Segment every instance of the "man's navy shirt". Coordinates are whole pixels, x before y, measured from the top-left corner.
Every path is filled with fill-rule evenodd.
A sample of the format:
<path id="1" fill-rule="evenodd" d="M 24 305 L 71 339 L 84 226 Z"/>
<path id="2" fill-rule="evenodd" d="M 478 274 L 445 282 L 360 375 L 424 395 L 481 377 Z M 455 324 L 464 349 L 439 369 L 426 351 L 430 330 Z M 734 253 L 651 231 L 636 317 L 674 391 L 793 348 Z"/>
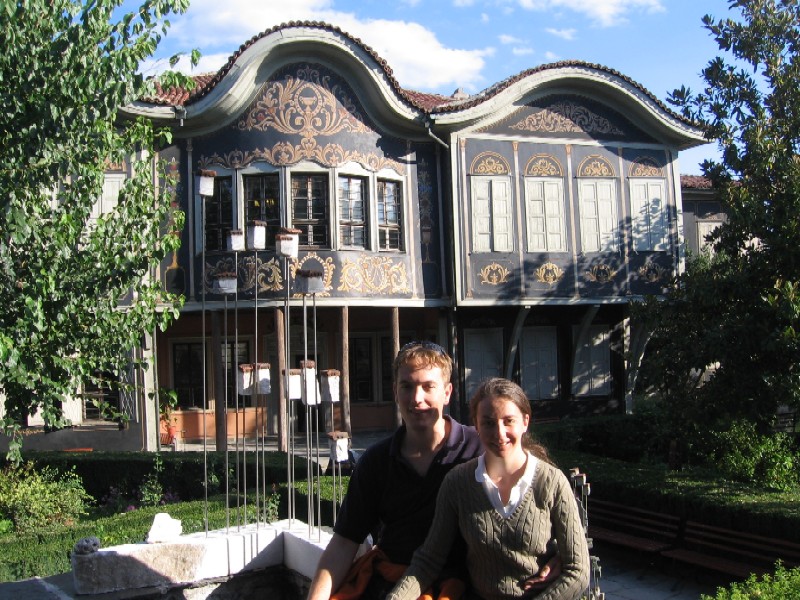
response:
<path id="1" fill-rule="evenodd" d="M 359 458 L 351 477 L 347 493 L 338 515 L 334 530 L 338 534 L 359 544 L 371 533 L 375 542 L 393 563 L 409 564 L 414 551 L 422 544 L 432 523 L 438 492 L 445 475 L 452 468 L 481 454 L 482 450 L 476 429 L 461 424 L 447 416 L 450 424 L 450 431 L 444 446 L 435 456 L 426 474 L 421 477 L 401 455 L 401 444 L 406 432 L 404 424 L 392 436 L 373 445 Z"/>

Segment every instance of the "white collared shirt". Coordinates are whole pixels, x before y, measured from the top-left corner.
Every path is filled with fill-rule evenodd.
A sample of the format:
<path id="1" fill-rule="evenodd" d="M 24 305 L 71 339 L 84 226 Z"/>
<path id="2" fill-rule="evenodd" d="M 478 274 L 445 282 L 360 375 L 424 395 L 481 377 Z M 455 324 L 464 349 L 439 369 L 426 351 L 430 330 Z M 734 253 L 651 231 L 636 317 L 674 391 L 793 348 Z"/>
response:
<path id="1" fill-rule="evenodd" d="M 503 505 L 500 495 L 499 489 L 494 483 L 486 471 L 485 462 L 485 453 L 479 457 L 477 466 L 475 472 L 475 477 L 477 482 L 482 484 L 487 495 L 494 508 L 505 518 L 509 517 L 514 511 L 521 501 L 528 488 L 531 486 L 534 480 L 538 459 L 529 452 L 526 451 L 527 457 L 525 470 L 522 476 L 511 490 L 508 504 Z"/>

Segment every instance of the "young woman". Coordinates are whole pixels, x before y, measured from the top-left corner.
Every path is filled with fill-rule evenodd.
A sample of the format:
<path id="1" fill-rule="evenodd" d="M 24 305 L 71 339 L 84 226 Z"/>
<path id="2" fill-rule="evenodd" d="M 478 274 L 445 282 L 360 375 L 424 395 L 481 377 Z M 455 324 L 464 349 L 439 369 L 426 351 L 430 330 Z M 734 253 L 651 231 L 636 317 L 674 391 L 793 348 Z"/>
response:
<path id="1" fill-rule="evenodd" d="M 470 402 L 470 413 L 485 450 L 483 455 L 455 468 L 446 476 L 439 493 L 434 520 L 425 542 L 415 553 L 410 566 L 386 599 L 393 600 L 415 600 L 436 578 L 455 536 L 460 532 L 467 544 L 467 566 L 471 581 L 471 596 L 489 600 L 534 597 L 538 600 L 568 600 L 580 598 L 588 585 L 590 565 L 586 540 L 574 495 L 566 476 L 550 463 L 543 448 L 530 443 L 527 432 L 531 417 L 530 404 L 522 389 L 511 381 L 495 377 L 481 384 Z M 549 559 L 548 542 L 556 540 L 562 563 L 561 574 L 539 592 L 535 575 Z"/>

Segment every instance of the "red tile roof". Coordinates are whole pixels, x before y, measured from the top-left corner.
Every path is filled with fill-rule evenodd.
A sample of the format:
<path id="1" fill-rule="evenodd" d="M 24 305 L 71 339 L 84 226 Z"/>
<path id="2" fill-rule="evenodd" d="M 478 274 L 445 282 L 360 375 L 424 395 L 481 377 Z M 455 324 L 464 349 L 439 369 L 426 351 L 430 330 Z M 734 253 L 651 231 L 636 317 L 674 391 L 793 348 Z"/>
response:
<path id="1" fill-rule="evenodd" d="M 691 175 L 681 175 L 680 180 L 681 188 L 698 190 L 703 189 L 714 189 L 711 180 L 703 176 Z"/>
<path id="2" fill-rule="evenodd" d="M 599 70 L 622 79 L 649 97 L 663 110 L 675 118 L 688 124 L 692 123 L 666 106 L 648 90 L 631 79 L 612 69 L 598 64 L 579 61 L 563 61 L 541 65 L 508 78 L 476 94 L 463 98 L 457 92 L 452 97 L 403 89 L 400 85 L 387 62 L 361 40 L 334 26 L 320 21 L 291 21 L 266 30 L 244 43 L 230 57 L 226 64 L 217 73 L 194 76 L 197 86 L 191 91 L 171 89 L 163 90 L 159 88 L 156 97 L 145 99 L 146 102 L 162 105 L 181 106 L 195 102 L 209 93 L 226 76 L 242 53 L 261 39 L 281 30 L 294 27 L 314 28 L 324 30 L 338 34 L 357 44 L 379 64 L 395 92 L 410 105 L 428 114 L 451 112 L 476 106 L 506 89 L 515 83 L 533 74 L 553 69 L 569 67 L 580 67 Z"/>

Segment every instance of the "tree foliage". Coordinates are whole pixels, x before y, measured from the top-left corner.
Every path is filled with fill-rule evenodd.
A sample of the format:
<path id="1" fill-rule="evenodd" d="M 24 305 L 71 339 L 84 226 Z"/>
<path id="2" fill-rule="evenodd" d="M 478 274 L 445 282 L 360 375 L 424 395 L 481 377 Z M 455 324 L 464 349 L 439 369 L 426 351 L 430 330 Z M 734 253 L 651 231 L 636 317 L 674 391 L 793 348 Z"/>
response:
<path id="1" fill-rule="evenodd" d="M 669 100 L 705 128 L 708 139 L 717 141 L 722 152 L 720 162 L 707 161 L 703 166 L 728 214 L 728 221 L 712 234 L 715 256 L 694 257 L 666 303 L 648 303 L 637 313 L 656 330 L 645 364 L 646 380 L 660 387 L 674 432 L 726 431 L 737 419 L 747 419 L 764 432 L 770 429 L 778 405 L 800 406 L 800 159 L 800 56 L 800 7 L 796 1 L 764 0 L 730 0 L 730 17 L 718 20 L 706 15 L 702 21 L 727 58 L 714 57 L 703 70 L 704 86 L 698 94 L 684 88 L 673 91 Z"/>
<path id="2" fill-rule="evenodd" d="M 122 0 L 20 0 L 2 3 L 0 14 L 0 206 L 0 391 L 5 397 L 4 432 L 12 437 L 11 456 L 19 450 L 19 422 L 39 410 L 50 427 L 62 425 L 61 402 L 100 372 L 118 373 L 143 334 L 164 325 L 177 314 L 181 299 L 165 293 L 160 283 L 149 276 L 155 266 L 180 243 L 174 231 L 182 226 L 183 214 L 171 207 L 171 192 L 163 173 L 152 157 L 157 146 L 168 140 L 168 133 L 156 131 L 145 121 L 125 121 L 120 118 L 120 107 L 152 94 L 155 83 L 138 72 L 141 61 L 153 54 L 169 25 L 166 16 L 187 10 L 189 0 L 146 0 L 135 12 L 120 15 Z M 94 220 L 91 209 L 102 195 L 105 170 L 111 165 L 128 165 L 132 173 L 120 193 L 117 209 Z"/>

